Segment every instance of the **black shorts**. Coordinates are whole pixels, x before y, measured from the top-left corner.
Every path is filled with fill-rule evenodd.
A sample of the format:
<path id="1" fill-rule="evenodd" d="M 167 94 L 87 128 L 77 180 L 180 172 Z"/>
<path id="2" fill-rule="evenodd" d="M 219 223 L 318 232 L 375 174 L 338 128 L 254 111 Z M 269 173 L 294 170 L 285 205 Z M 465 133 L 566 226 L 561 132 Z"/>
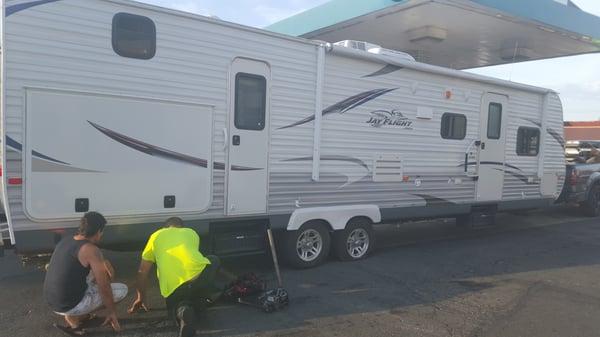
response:
<path id="1" fill-rule="evenodd" d="M 206 303 L 206 299 L 215 288 L 214 282 L 216 274 L 220 267 L 220 261 L 218 257 L 210 255 L 205 257 L 212 263 L 206 266 L 205 268 L 197 278 L 181 285 L 169 296 L 165 300 L 169 317 L 175 320 L 177 308 L 183 305 L 188 305 L 194 307 L 195 310 L 199 311 L 203 309 Z"/>

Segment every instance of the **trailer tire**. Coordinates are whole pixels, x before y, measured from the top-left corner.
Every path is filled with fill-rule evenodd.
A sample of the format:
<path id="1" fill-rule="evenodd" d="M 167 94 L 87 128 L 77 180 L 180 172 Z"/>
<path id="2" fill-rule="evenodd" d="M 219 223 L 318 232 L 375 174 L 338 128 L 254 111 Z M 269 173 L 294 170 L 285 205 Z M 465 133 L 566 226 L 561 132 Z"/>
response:
<path id="1" fill-rule="evenodd" d="M 583 210 L 585 215 L 589 217 L 596 217 L 600 216 L 600 184 L 595 184 L 591 188 L 586 201 L 582 203 Z"/>
<path id="2" fill-rule="evenodd" d="M 331 240 L 328 227 L 325 223 L 318 221 L 310 221 L 301 226 L 298 230 L 285 233 L 285 238 L 282 250 L 286 262 L 292 267 L 300 269 L 305 269 L 315 267 L 323 263 L 326 258 L 329 254 Z"/>
<path id="3" fill-rule="evenodd" d="M 355 261 L 366 258 L 375 246 L 375 236 L 371 221 L 365 218 L 358 218 L 349 221 L 345 229 L 334 232 L 332 248 L 333 253 L 340 261 Z"/>

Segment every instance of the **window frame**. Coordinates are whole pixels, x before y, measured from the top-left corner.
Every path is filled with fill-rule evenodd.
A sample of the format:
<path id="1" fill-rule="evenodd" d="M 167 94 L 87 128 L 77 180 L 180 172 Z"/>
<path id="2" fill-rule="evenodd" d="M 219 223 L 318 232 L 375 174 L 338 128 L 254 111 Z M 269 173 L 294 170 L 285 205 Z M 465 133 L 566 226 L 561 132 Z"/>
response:
<path id="1" fill-rule="evenodd" d="M 536 127 L 520 126 L 517 131 L 516 152 L 518 156 L 535 157 L 539 156 L 540 149 L 541 135 L 541 129 Z M 537 132 L 537 138 L 538 140 L 536 148 L 536 152 L 535 154 L 531 154 L 527 152 L 521 152 L 522 147 L 523 148 L 521 139 L 523 138 L 520 136 L 524 130 Z M 530 149 L 530 145 L 526 147 Z"/>
<path id="2" fill-rule="evenodd" d="M 264 131 L 266 124 L 267 94 L 267 81 L 266 77 L 262 75 L 242 72 L 238 72 L 235 77 L 235 86 L 234 109 L 234 125 L 238 130 L 259 131 Z M 238 125 L 239 97 L 240 77 L 243 77 L 261 80 L 263 93 L 262 98 L 263 99 L 262 104 L 261 114 L 262 120 L 262 128 L 250 128 L 243 126 Z"/>
<path id="3" fill-rule="evenodd" d="M 500 103 L 494 102 L 490 102 L 488 107 L 487 130 L 487 138 L 490 139 L 494 140 L 498 140 L 502 138 L 502 134 L 503 114 L 503 105 Z M 492 105 L 493 106 L 497 106 L 500 108 L 499 113 L 500 113 L 500 117 L 497 130 L 498 132 L 498 136 L 492 136 L 490 135 L 491 117 L 490 119 Z"/>
<path id="4" fill-rule="evenodd" d="M 463 114 L 447 112 L 443 114 L 441 119 L 440 134 L 443 139 L 454 140 L 464 140 L 466 137 L 467 132 L 468 122 L 467 116 Z M 445 135 L 443 131 L 449 128 L 445 127 L 444 126 L 444 122 L 446 118 L 450 118 L 455 119 L 453 118 L 463 119 L 464 121 L 464 130 L 462 133 L 462 137 L 460 138 L 452 137 L 456 135 L 449 134 Z M 450 128 L 450 133 L 452 133 L 452 128 Z"/>
<path id="5" fill-rule="evenodd" d="M 157 49 L 157 34 L 156 25 L 152 19 L 148 17 L 124 12 L 119 12 L 113 16 L 111 37 L 112 41 L 112 47 L 114 52 L 121 57 L 144 60 L 149 60 L 155 57 Z M 144 21 L 148 24 L 150 24 L 152 28 L 151 32 L 149 32 L 152 36 L 150 50 L 148 54 L 143 56 L 136 54 L 126 52 L 120 49 L 118 44 L 119 40 L 119 23 L 126 18 L 139 20 Z"/>

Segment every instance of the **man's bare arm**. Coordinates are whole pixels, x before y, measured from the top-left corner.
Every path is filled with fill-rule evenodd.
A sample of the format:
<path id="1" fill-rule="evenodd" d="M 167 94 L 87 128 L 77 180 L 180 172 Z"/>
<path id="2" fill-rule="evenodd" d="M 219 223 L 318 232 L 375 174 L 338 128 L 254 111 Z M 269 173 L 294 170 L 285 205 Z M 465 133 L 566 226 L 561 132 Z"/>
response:
<path id="1" fill-rule="evenodd" d="M 116 308 L 110 282 L 110 276 L 105 261 L 99 248 L 92 244 L 85 244 L 80 251 L 80 261 L 85 265 L 89 265 L 95 278 L 103 303 L 107 311 L 107 319 L 105 323 L 110 324 L 115 331 L 119 331 L 120 327 L 116 315 Z"/>
<path id="2" fill-rule="evenodd" d="M 133 313 L 140 309 L 140 308 L 148 312 L 148 309 L 145 303 L 147 283 L 149 274 L 153 267 L 153 263 L 148 261 L 142 260 L 140 264 L 136 278 L 136 283 L 137 297 L 136 299 L 128 311 L 129 313 Z"/>

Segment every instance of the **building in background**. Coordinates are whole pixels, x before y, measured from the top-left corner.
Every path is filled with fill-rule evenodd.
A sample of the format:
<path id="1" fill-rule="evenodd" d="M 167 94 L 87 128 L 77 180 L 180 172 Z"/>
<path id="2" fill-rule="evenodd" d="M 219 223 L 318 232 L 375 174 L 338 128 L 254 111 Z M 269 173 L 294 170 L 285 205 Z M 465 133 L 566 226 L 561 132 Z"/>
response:
<path id="1" fill-rule="evenodd" d="M 600 121 L 578 122 L 568 122 L 568 121 L 564 123 L 565 140 L 570 141 L 577 141 L 586 140 L 591 141 L 593 140 L 600 141 Z"/>

